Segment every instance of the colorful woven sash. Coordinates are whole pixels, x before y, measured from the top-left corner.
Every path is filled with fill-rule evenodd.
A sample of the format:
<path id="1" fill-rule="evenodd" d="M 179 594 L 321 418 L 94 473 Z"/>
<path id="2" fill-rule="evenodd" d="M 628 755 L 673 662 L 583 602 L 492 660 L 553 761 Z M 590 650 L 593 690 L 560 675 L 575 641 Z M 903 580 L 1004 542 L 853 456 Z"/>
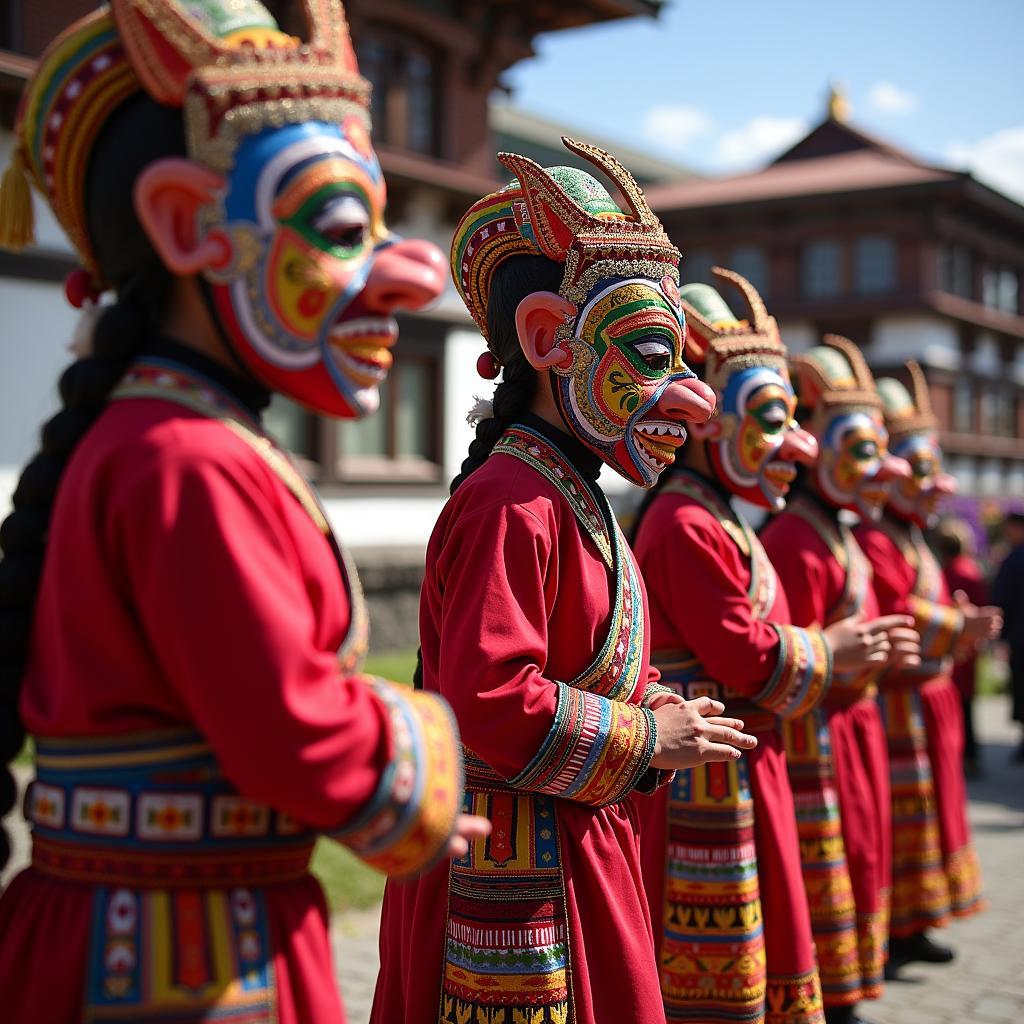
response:
<path id="1" fill-rule="evenodd" d="M 827 1007 L 847 1005 L 880 995 L 887 928 L 887 895 L 877 913 L 858 915 L 843 836 L 831 735 L 826 714 L 819 706 L 804 717 L 786 720 L 782 725 L 788 773 L 793 791 L 800 845 L 801 864 L 805 882 L 824 998 Z M 802 496 L 789 503 L 785 514 L 794 514 L 812 527 L 844 573 L 843 592 L 826 614 L 824 626 L 861 612 L 871 583 L 871 567 L 849 529 L 808 496 Z M 875 697 L 877 670 L 872 670 L 835 677 L 824 702 L 828 708 L 841 709 Z"/>
<path id="2" fill-rule="evenodd" d="M 266 884 L 294 879 L 305 875 L 315 837 L 285 815 L 240 796 L 223 777 L 213 753 L 198 734 L 185 730 L 84 739 L 37 739 L 36 776 L 26 796 L 25 815 L 33 826 L 33 866 L 41 873 L 96 885 L 176 888 Z"/>
<path id="3" fill-rule="evenodd" d="M 465 811 L 486 816 L 494 823 L 490 838 L 473 843 L 467 857 L 452 863 L 439 1020 L 445 1024 L 488 1022 L 512 1024 L 565 1024 L 572 1021 L 571 966 L 556 796 L 569 797 L 587 788 L 587 803 L 604 802 L 592 781 L 612 751 L 602 749 L 594 763 L 578 764 L 565 737 L 586 735 L 592 709 L 583 698 L 588 693 L 610 698 L 603 712 L 630 717 L 643 712 L 627 702 L 639 685 L 645 627 L 641 585 L 637 569 L 603 494 L 591 490 L 568 460 L 545 437 L 523 426 L 514 426 L 498 442 L 493 453 L 520 459 L 551 482 L 565 498 L 586 536 L 592 540 L 609 569 L 614 604 L 608 635 L 594 661 L 561 689 L 553 735 L 560 745 L 547 744 L 517 778 L 507 781 L 496 775 L 479 756 L 467 750 Z M 614 753 L 646 764 L 651 752 L 627 750 Z M 566 778 L 574 788 L 566 792 Z"/>

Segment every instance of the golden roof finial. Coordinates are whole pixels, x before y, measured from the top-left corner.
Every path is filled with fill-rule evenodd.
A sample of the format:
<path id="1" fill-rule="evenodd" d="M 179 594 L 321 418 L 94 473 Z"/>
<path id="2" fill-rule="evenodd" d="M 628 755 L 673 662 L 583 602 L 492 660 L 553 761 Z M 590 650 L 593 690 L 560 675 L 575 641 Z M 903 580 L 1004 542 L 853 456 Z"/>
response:
<path id="1" fill-rule="evenodd" d="M 827 113 L 829 119 L 839 122 L 847 122 L 851 112 L 851 106 L 841 82 L 830 82 Z"/>

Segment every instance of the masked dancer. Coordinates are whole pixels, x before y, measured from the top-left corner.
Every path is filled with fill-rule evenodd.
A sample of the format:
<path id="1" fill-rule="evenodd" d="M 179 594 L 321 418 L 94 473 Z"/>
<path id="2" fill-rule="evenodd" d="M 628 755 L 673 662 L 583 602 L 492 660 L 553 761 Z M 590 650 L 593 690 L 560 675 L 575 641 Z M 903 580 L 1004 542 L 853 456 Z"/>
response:
<path id="1" fill-rule="evenodd" d="M 678 295 L 678 255 L 629 173 L 601 150 L 565 139 L 567 147 L 605 173 L 626 199 L 623 211 L 591 174 L 564 167 L 544 169 L 522 156 L 498 156 L 517 178 L 508 187 L 473 204 L 458 226 L 450 255 L 455 284 L 488 343 L 477 367 L 486 379 L 502 375 L 491 407 L 477 410 L 476 436 L 428 547 L 421 608 L 422 686 L 451 700 L 467 750 L 467 809 L 492 821 L 491 838 L 473 844 L 468 855 L 413 882 L 387 886 L 381 938 L 382 961 L 372 1018 L 376 1024 L 455 1024 L 474 1022 L 663 1022 L 651 931 L 640 873 L 636 810 L 626 796 L 653 789 L 677 768 L 707 760 L 734 759 L 754 742 L 731 720 L 715 719 L 723 705 L 706 699 L 687 704 L 657 686 L 649 662 L 648 608 L 642 580 L 596 477 L 604 464 L 640 486 L 651 486 L 685 440 L 687 422 L 704 422 L 714 409 L 714 396 L 683 363 L 683 318 Z"/>
<path id="2" fill-rule="evenodd" d="M 866 634 L 847 618 L 826 628 L 796 626 L 768 555 L 734 503 L 739 498 L 764 509 L 781 509 L 798 465 L 814 462 L 818 445 L 794 420 L 795 398 L 778 329 L 755 289 L 741 275 L 715 268 L 718 279 L 737 288 L 749 307 L 749 319 L 737 318 L 716 289 L 697 283 L 681 290 L 688 329 L 687 354 L 717 393 L 718 417 L 695 426 L 680 460 L 640 509 L 634 547 L 651 596 L 654 659 L 666 682 L 688 699 L 703 694 L 725 699 L 760 742 L 749 758 L 683 773 L 643 810 L 642 848 L 645 876 L 659 950 L 662 989 L 668 1020 L 818 1024 L 823 1020 L 822 998 L 801 864 L 796 818 L 778 720 L 806 715 L 824 699 L 834 670 L 857 670 L 877 655 L 885 640 L 884 623 Z"/>
<path id="3" fill-rule="evenodd" d="M 889 770 L 885 730 L 876 696 L 876 679 L 884 667 L 918 664 L 918 638 L 908 617 L 906 626 L 889 629 L 889 660 L 853 674 L 837 674 L 823 703 L 806 717 L 788 719 L 783 725 L 788 770 L 795 795 L 802 861 L 828 1024 L 857 1022 L 856 1003 L 881 996 L 886 951 L 891 880 L 891 822 Z M 805 470 L 784 510 L 768 522 L 761 538 L 788 598 L 791 618 L 798 625 L 822 627 L 851 616 L 871 621 L 880 614 L 869 565 L 841 514 L 878 520 L 891 482 L 910 474 L 909 465 L 889 454 L 881 406 L 872 376 L 857 346 L 843 337 L 827 336 L 823 344 L 789 360 L 799 403 L 798 413 L 818 443 L 819 459 Z"/>
<path id="4" fill-rule="evenodd" d="M 978 607 L 950 595 L 938 563 L 921 531 L 935 524 L 938 501 L 954 490 L 955 482 L 943 469 L 937 438 L 938 422 L 932 410 L 926 381 L 918 363 L 907 363 L 913 393 L 895 377 L 877 380 L 892 452 L 910 463 L 911 474 L 893 486 L 882 518 L 876 523 L 861 523 L 856 537 L 873 568 L 876 594 L 883 610 L 912 614 L 921 637 L 921 664 L 887 672 L 882 685 L 882 699 L 890 750 L 894 841 L 894 876 L 890 952 L 894 967 L 909 960 L 948 962 L 954 951 L 931 940 L 925 932 L 953 915 L 968 916 L 981 908 L 981 877 L 966 815 L 966 791 L 962 763 L 964 742 L 962 710 L 950 673 L 954 656 L 974 651 L 981 642 L 997 634 L 1002 622 L 996 608 Z"/>
<path id="5" fill-rule="evenodd" d="M 441 292 L 443 259 L 430 244 L 393 239 L 384 224 L 385 183 L 369 140 L 368 86 L 358 72 L 339 0 L 307 0 L 305 42 L 284 34 L 255 0 L 114 0 L 56 38 L 23 91 L 14 159 L 0 201 L 0 239 L 14 247 L 31 239 L 31 179 L 68 235 L 84 266 L 67 280 L 68 298 L 90 312 L 75 343 L 79 357 L 60 379 L 62 410 L 43 427 L 42 449 L 22 474 L 0 534 L 3 665 L 0 736 L 4 761 L 16 755 L 26 731 L 35 737 L 35 778 L 24 805 L 33 829 L 32 865 L 13 880 L 0 902 L 0 984 L 5 1022 L 126 1021 L 340 1022 L 344 1016 L 334 983 L 324 898 L 307 865 L 317 833 L 337 837 L 371 865 L 401 875 L 422 871 L 487 827 L 461 819 L 461 752 L 451 713 L 442 700 L 362 676 L 367 616 L 358 582 L 311 489 L 259 422 L 272 390 L 327 416 L 354 418 L 374 412 L 396 338 L 394 307 L 419 308 Z M 2 811 L 11 806 L 13 787 L 5 772 Z"/>

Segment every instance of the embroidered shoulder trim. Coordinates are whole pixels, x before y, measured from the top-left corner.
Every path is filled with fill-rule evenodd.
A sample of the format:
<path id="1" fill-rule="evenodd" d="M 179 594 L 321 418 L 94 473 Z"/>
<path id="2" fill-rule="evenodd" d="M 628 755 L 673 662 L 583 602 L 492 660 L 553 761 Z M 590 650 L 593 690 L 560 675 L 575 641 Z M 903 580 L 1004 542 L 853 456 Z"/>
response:
<path id="1" fill-rule="evenodd" d="M 217 420 L 251 448 L 292 494 L 330 544 L 338 562 L 350 602 L 350 627 L 338 653 L 339 665 L 343 672 L 358 671 L 366 657 L 369 645 L 369 617 L 358 572 L 350 557 L 334 535 L 326 515 L 315 492 L 294 465 L 288 455 L 246 410 L 215 384 L 197 372 L 154 357 L 146 357 L 134 363 L 111 394 L 111 400 L 155 398 L 176 403 L 209 418 Z"/>
<path id="2" fill-rule="evenodd" d="M 723 528 L 749 562 L 750 568 L 750 582 L 748 588 L 748 595 L 757 618 L 762 619 L 768 614 L 775 603 L 778 585 L 777 575 L 759 539 L 739 512 L 731 507 L 716 491 L 700 478 L 681 469 L 669 470 L 673 474 L 661 490 L 662 494 L 677 494 L 688 497 L 709 512 Z"/>
<path id="3" fill-rule="evenodd" d="M 567 502 L 586 533 L 591 537 L 609 568 L 615 569 L 614 540 L 607 521 L 612 518 L 605 498 L 603 508 L 578 472 L 554 445 L 540 434 L 523 425 L 515 425 L 505 432 L 493 449 L 492 454 L 506 454 L 530 465 L 558 489 Z"/>
<path id="4" fill-rule="evenodd" d="M 858 613 L 863 607 L 873 574 L 870 564 L 849 528 L 830 517 L 815 502 L 799 497 L 788 505 L 786 510 L 807 522 L 815 531 L 843 571 L 844 579 L 844 589 L 834 607 L 827 610 L 825 626 Z"/>

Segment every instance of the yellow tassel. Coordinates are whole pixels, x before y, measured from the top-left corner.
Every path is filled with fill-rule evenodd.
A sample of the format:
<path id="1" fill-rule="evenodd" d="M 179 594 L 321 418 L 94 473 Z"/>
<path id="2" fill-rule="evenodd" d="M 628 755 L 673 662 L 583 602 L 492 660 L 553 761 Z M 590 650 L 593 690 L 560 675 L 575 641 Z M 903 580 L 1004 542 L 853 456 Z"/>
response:
<path id="1" fill-rule="evenodd" d="M 17 147 L 0 185 L 0 247 L 17 251 L 34 242 L 34 214 L 29 179 L 22 149 Z"/>

